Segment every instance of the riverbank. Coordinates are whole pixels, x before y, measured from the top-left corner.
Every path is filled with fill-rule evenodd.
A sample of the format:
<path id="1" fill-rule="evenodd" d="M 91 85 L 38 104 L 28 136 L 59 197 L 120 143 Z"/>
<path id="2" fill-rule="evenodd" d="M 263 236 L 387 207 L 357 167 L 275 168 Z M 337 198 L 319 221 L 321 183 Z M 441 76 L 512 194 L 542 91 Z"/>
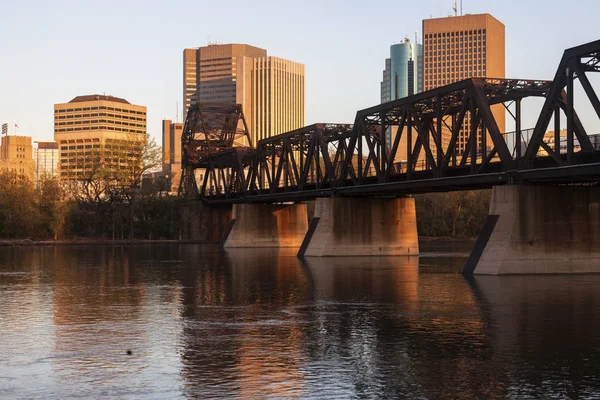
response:
<path id="1" fill-rule="evenodd" d="M 62 240 L 42 240 L 20 239 L 12 239 L 10 240 L 0 240 L 0 247 L 33 246 L 56 246 L 79 245 L 136 245 L 159 244 L 214 244 L 216 242 L 192 240 L 174 240 L 160 239 L 156 240 L 132 239 L 115 240 L 99 239 L 84 239 Z"/>
<path id="2" fill-rule="evenodd" d="M 33 246 L 59 246 L 82 245 L 138 245 L 161 244 L 218 244 L 218 242 L 211 241 L 191 240 L 181 240 L 159 239 L 155 240 L 141 239 L 127 239 L 119 240 L 97 239 L 81 239 L 59 240 L 43 240 L 21 239 L 2 239 L 0 242 L 0 247 Z M 425 236 L 419 238 L 419 243 L 444 243 L 473 242 L 477 239 L 474 237 L 435 237 Z"/>

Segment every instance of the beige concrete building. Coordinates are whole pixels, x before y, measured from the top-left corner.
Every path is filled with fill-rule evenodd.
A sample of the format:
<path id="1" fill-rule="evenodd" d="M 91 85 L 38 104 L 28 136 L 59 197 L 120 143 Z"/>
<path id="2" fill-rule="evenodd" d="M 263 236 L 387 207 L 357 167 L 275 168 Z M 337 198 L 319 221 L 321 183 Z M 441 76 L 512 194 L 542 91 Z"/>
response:
<path id="1" fill-rule="evenodd" d="M 424 57 L 424 86 L 426 90 L 441 86 L 472 77 L 505 78 L 505 26 L 499 21 L 489 14 L 478 14 L 440 18 L 436 18 L 423 20 Z M 501 105 L 493 106 L 492 110 L 501 132 L 505 133 L 505 108 Z M 466 131 L 462 131 L 457 146 L 459 151 L 464 150 L 467 138 Z M 465 127 L 470 123 L 468 117 L 465 121 Z"/>
<path id="2" fill-rule="evenodd" d="M 54 139 L 58 143 L 60 152 L 59 161 L 60 178 L 64 180 L 82 180 L 101 170 L 117 179 L 122 179 L 124 175 L 133 171 L 140 162 L 143 145 L 147 139 L 146 132 L 146 107 L 132 104 L 123 99 L 104 95 L 88 95 L 76 97 L 68 103 L 54 104 Z"/>
<path id="3" fill-rule="evenodd" d="M 303 64 L 275 57 L 269 57 L 266 50 L 243 44 L 223 44 L 184 50 L 183 87 L 185 112 L 193 104 L 199 102 L 238 103 L 242 106 L 254 146 L 258 140 L 305 126 L 305 70 Z"/>
<path id="4" fill-rule="evenodd" d="M 181 138 L 183 130 L 183 123 L 174 123 L 170 120 L 162 120 L 162 139 L 163 165 L 162 169 L 163 175 L 168 176 L 171 182 L 171 191 L 174 192 L 177 190 L 181 176 L 181 158 L 182 154 L 181 143 Z"/>
<path id="5" fill-rule="evenodd" d="M 0 169 L 7 170 L 26 177 L 33 182 L 34 178 L 34 168 L 32 138 L 28 136 L 13 136 L 3 135 L 1 139 L 0 156 Z"/>
<path id="6" fill-rule="evenodd" d="M 58 143 L 54 142 L 41 142 L 35 142 L 33 150 L 33 157 L 35 165 L 34 174 L 34 181 L 37 187 L 41 179 L 58 177 L 59 156 Z"/>

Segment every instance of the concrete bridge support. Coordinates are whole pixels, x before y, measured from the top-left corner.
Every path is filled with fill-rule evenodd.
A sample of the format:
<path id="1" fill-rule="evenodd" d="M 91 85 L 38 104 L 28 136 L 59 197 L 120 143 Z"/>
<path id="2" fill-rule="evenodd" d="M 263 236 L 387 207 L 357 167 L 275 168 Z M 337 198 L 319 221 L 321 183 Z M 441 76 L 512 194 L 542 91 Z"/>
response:
<path id="1" fill-rule="evenodd" d="M 511 185 L 494 187 L 492 197 L 488 220 L 464 269 L 465 273 L 496 275 L 501 274 L 535 274 L 592 273 L 600 272 L 600 187 Z"/>
<path id="2" fill-rule="evenodd" d="M 224 240 L 223 247 L 228 248 L 261 247 L 300 247 L 308 228 L 308 221 L 306 204 L 298 204 L 281 205 L 273 204 L 234 204 L 233 209 L 230 230 Z"/>
<path id="3" fill-rule="evenodd" d="M 335 197 L 331 198 L 320 198 L 316 200 L 314 217 L 311 222 L 307 235 L 298 256 L 362 256 L 415 255 L 419 254 L 415 204 L 414 198 L 350 198 Z"/>

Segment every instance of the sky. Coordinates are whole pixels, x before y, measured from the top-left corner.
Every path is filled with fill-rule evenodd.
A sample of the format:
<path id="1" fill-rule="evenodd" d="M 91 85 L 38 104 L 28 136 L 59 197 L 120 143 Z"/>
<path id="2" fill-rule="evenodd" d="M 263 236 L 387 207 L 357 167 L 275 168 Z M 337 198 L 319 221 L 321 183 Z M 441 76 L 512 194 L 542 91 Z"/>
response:
<path id="1" fill-rule="evenodd" d="M 246 43 L 266 49 L 268 54 L 306 64 L 306 124 L 318 122 L 352 123 L 357 110 L 378 104 L 384 59 L 389 56 L 389 46 L 415 34 L 421 38 L 422 19 L 447 16 L 452 13 L 453 0 L 368 0 L 287 0 L 225 1 L 93 0 L 55 1 L 0 0 L 0 123 L 9 122 L 11 135 L 18 124 L 17 134 L 32 136 L 34 140 L 53 140 L 53 104 L 68 102 L 77 95 L 104 94 L 125 98 L 131 103 L 146 106 L 148 111 L 148 133 L 160 141 L 162 119 L 177 119 L 177 102 L 181 113 L 182 91 L 182 52 L 184 48 L 204 46 L 209 42 L 228 43 Z M 552 79 L 564 49 L 600 39 L 597 17 L 600 13 L 600 0 L 463 0 L 463 14 L 490 13 L 506 25 L 506 77 L 536 79 Z M 532 127 L 537 117 L 537 110 L 526 109 L 524 127 Z M 582 112 L 585 118 L 591 119 L 590 108 Z"/>

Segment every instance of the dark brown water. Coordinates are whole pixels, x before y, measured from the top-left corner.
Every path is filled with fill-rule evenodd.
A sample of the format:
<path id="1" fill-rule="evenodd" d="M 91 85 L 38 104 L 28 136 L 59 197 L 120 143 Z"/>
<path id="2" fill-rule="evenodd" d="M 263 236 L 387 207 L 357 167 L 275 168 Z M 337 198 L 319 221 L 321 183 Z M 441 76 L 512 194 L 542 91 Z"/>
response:
<path id="1" fill-rule="evenodd" d="M 243 398 L 343 398 L 460 398 L 464 399 L 515 398 L 600 398 L 600 276 L 478 277 L 469 281 L 457 274 L 468 255 L 467 246 L 426 244 L 422 257 L 295 259 L 293 252 L 272 250 L 242 250 L 223 253 L 216 248 L 193 245 L 172 246 L 0 248 L 0 398 Z"/>

